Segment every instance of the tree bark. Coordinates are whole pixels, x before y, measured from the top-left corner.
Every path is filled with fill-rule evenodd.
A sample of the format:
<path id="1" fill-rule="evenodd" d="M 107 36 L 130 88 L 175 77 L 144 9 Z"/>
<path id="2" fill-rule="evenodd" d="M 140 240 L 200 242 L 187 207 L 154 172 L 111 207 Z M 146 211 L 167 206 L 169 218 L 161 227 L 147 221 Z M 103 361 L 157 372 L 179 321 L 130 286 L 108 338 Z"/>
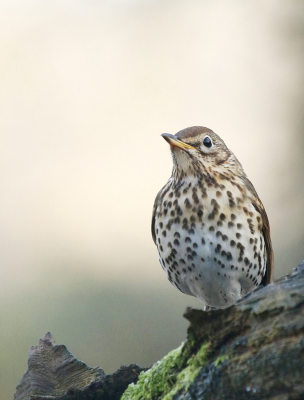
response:
<path id="1" fill-rule="evenodd" d="M 56 345 L 50 333 L 47 333 L 44 338 L 40 340 L 38 345 L 30 348 L 28 360 L 28 369 L 17 387 L 14 400 L 52 400 L 77 400 L 109 399 L 118 400 L 129 384 L 137 381 L 140 372 L 146 370 L 133 363 L 127 367 L 123 366 L 111 375 L 106 375 L 100 367 L 91 368 L 82 362 L 76 359 L 67 349 L 64 345 Z"/>

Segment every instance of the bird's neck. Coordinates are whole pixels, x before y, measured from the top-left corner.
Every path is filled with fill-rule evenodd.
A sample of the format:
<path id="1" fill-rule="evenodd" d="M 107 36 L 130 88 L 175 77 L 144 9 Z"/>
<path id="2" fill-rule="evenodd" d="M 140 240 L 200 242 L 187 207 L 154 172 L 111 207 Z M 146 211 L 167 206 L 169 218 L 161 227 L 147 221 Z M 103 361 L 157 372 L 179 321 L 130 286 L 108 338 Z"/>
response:
<path id="1" fill-rule="evenodd" d="M 192 187 L 201 186 L 208 186 L 217 184 L 218 179 L 216 175 L 204 168 L 196 168 L 195 165 L 185 169 L 181 169 L 174 165 L 171 178 L 171 182 L 174 188 L 177 188 L 183 186 L 188 186 L 190 183 Z"/>

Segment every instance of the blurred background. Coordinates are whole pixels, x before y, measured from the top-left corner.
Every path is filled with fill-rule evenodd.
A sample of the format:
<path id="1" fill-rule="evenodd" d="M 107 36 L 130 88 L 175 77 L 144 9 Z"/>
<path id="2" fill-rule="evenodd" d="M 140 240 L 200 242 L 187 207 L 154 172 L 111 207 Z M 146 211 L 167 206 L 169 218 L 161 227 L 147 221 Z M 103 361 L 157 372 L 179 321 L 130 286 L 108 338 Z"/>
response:
<path id="1" fill-rule="evenodd" d="M 159 135 L 164 132 L 174 133 L 188 126 L 203 125 L 217 132 L 237 156 L 264 203 L 271 223 L 277 277 L 287 273 L 304 259 L 304 136 L 303 132 L 304 74 L 304 3 L 300 0 L 234 0 L 226 1 L 190 0 L 30 0 L 0 0 L 0 172 L 1 181 L 0 214 L 0 400 L 12 398 L 16 386 L 25 371 L 28 349 L 50 330 L 58 344 L 63 342 L 76 357 L 91 366 L 99 365 L 110 374 L 123 364 L 136 363 L 148 367 L 186 339 L 187 322 L 182 316 L 186 306 L 201 307 L 198 301 L 180 293 L 167 281 L 158 261 L 157 252 L 150 234 L 151 213 L 155 196 L 170 176 L 172 165 L 169 146 Z"/>

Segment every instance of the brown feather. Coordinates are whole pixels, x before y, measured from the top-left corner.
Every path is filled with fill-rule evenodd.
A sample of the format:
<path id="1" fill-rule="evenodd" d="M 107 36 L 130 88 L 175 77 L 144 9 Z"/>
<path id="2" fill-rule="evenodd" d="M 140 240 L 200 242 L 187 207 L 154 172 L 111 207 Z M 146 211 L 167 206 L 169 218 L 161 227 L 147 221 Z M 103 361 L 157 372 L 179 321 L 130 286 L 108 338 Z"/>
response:
<path id="1" fill-rule="evenodd" d="M 261 216 L 263 224 L 262 231 L 265 243 L 267 256 L 266 272 L 262 280 L 261 284 L 266 285 L 272 282 L 273 278 L 274 264 L 274 259 L 272 246 L 270 234 L 270 226 L 267 214 L 261 201 L 254 187 L 246 176 L 242 178 L 247 188 L 253 195 L 256 201 L 252 201 L 252 204 L 257 211 L 258 211 Z"/>

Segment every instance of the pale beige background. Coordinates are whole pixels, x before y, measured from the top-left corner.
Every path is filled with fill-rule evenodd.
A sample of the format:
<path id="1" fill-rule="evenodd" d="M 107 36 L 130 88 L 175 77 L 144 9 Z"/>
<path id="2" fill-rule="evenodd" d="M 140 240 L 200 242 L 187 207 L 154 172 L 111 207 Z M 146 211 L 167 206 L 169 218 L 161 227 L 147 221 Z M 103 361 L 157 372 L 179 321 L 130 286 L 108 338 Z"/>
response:
<path id="1" fill-rule="evenodd" d="M 159 136 L 163 132 L 173 133 L 191 125 L 204 125 L 216 131 L 239 158 L 265 205 L 271 224 L 277 276 L 288 272 L 304 259 L 304 186 L 303 83 L 304 3 L 300 1 L 242 0 L 220 1 L 141 0 L 87 1 L 13 0 L 0 2 L 0 162 L 1 176 L 0 217 L 0 306 L 1 318 L 0 341 L 0 399 L 10 398 L 25 369 L 28 348 L 50 329 L 58 343 L 65 343 L 76 356 L 92 366 L 99 365 L 110 373 L 123 364 L 135 362 L 147 367 L 185 339 L 187 323 L 181 318 L 186 305 L 199 306 L 199 302 L 176 291 L 167 281 L 161 269 L 150 233 L 150 219 L 155 195 L 171 174 L 171 160 L 168 144 Z"/>

